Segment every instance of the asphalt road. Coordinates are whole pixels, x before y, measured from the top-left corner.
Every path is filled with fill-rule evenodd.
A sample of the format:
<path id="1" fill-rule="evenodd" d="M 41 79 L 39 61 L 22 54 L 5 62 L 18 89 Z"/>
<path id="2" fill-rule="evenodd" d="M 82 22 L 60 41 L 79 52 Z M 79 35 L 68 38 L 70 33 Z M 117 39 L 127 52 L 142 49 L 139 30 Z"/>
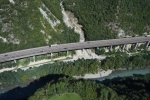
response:
<path id="1" fill-rule="evenodd" d="M 37 55 L 46 54 L 57 52 L 72 50 L 76 50 L 89 48 L 98 47 L 110 46 L 117 45 L 127 44 L 138 43 L 149 42 L 150 40 L 150 38 L 148 37 L 144 37 L 144 36 L 142 37 L 137 37 L 127 38 L 117 39 L 101 40 L 95 41 L 79 42 L 73 43 L 61 44 L 52 47 L 46 46 L 41 47 L 33 48 L 22 50 L 11 52 L 0 54 L 0 62 L 4 62 L 13 60 L 22 58 L 29 57 Z"/>

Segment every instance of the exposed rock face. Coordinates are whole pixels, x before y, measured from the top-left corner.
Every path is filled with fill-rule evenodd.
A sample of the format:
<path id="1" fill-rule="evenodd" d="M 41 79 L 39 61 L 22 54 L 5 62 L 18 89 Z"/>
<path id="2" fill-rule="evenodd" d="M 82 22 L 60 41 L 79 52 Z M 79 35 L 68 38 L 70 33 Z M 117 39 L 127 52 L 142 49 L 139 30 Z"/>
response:
<path id="1" fill-rule="evenodd" d="M 6 42 L 8 44 L 20 44 L 17 46 L 18 50 L 20 47 L 23 48 L 27 46 L 22 46 L 31 43 L 33 44 L 29 46 L 32 47 L 36 47 L 37 45 L 40 46 L 48 44 L 53 44 L 53 42 L 57 42 L 60 41 L 52 37 L 56 35 L 55 33 L 58 33 L 59 36 L 61 32 L 62 32 L 64 27 L 62 26 L 65 25 L 60 22 L 61 18 L 58 18 L 58 15 L 61 15 L 61 11 L 59 3 L 59 1 L 55 3 L 55 0 L 42 1 L 36 0 L 0 0 L 5 2 L 1 4 L 0 11 L 0 42 L 3 43 L 5 46 Z M 55 7 L 48 6 L 55 4 L 56 4 L 56 10 Z M 54 13 L 53 9 L 58 11 L 58 13 Z M 2 44 L 1 44 L 0 48 L 2 48 Z M 28 48 L 29 45 L 26 47 Z M 34 42 L 37 41 L 39 42 Z"/>
<path id="2" fill-rule="evenodd" d="M 82 29 L 82 25 L 80 25 L 78 24 L 78 20 L 74 15 L 74 14 L 68 11 L 65 11 L 65 10 L 62 4 L 62 0 L 60 3 L 60 4 L 63 16 L 64 23 L 69 27 L 74 28 L 76 33 L 78 33 L 80 36 L 80 42 L 84 42 L 85 40 L 84 33 Z M 76 59 L 80 58 L 89 59 L 95 58 L 99 59 L 103 59 L 106 57 L 102 56 L 99 56 L 92 52 L 91 49 L 85 49 L 81 50 L 76 50 L 76 56 L 75 54 L 73 58 Z M 75 6 L 75 2 L 74 5 L 72 6 Z"/>
<path id="3" fill-rule="evenodd" d="M 9 32 L 11 29 L 11 24 L 9 23 L 4 23 L 2 28 L 1 31 L 2 32 Z"/>
<path id="4" fill-rule="evenodd" d="M 61 1 L 60 5 L 62 10 L 63 18 L 63 19 L 65 23 L 68 27 L 74 28 L 76 33 L 80 34 L 80 42 L 84 42 L 85 41 L 83 29 L 82 31 L 82 25 L 80 25 L 78 24 L 78 20 L 79 19 L 75 18 L 74 14 L 68 11 L 65 11 L 64 7 L 63 6 Z"/>
<path id="5" fill-rule="evenodd" d="M 10 3 L 15 4 L 14 0 L 9 0 Z"/>
<path id="6" fill-rule="evenodd" d="M 58 26 L 56 25 L 60 24 L 60 22 L 52 13 L 43 3 L 42 5 L 39 9 L 44 18 L 48 21 L 52 28 L 56 31 L 55 26 Z M 46 10 L 43 10 L 44 9 Z M 54 19 L 51 19 L 52 18 Z"/>

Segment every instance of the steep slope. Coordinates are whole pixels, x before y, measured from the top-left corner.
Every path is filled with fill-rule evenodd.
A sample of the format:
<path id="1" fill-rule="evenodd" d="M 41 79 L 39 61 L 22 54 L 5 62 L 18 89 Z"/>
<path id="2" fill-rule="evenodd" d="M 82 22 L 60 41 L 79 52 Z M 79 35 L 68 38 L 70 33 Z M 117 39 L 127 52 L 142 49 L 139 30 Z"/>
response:
<path id="1" fill-rule="evenodd" d="M 79 41 L 79 35 L 75 33 L 73 29 L 68 28 L 63 22 L 61 10 L 60 5 L 60 1 L 58 0 L 1 0 L 0 3 L 0 53 L 6 52 L 23 49 L 30 48 L 58 43 L 75 42 Z"/>
<path id="2" fill-rule="evenodd" d="M 75 14 L 79 21 L 79 24 L 81 24 L 85 33 L 85 40 L 93 40 L 106 39 L 122 37 L 129 35 L 132 36 L 139 35 L 143 35 L 144 32 L 150 32 L 150 12 L 149 14 L 150 6 L 150 1 L 148 0 L 102 0 L 63 0 L 63 3 L 66 10 L 70 11 Z"/>

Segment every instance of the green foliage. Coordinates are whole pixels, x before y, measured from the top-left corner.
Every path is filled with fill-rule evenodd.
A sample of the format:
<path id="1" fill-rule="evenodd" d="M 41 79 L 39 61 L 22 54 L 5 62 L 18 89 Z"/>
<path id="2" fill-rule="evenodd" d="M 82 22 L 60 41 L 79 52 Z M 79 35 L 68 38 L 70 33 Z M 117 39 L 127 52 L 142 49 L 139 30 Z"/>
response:
<path id="1" fill-rule="evenodd" d="M 40 56 L 35 56 L 35 62 L 38 61 L 45 59 L 49 59 L 50 57 L 47 55 L 38 55 Z M 33 58 L 34 60 L 34 57 Z"/>
<path id="2" fill-rule="evenodd" d="M 27 82 L 29 78 L 29 76 L 27 75 L 25 75 L 21 78 L 23 82 Z"/>
<path id="3" fill-rule="evenodd" d="M 105 53 L 105 49 L 101 48 L 99 48 L 95 50 L 95 53 L 99 55 L 101 55 Z"/>
<path id="4" fill-rule="evenodd" d="M 115 91 L 116 91 L 118 95 L 126 95 L 126 98 L 123 100 L 148 100 L 150 97 L 150 93 L 149 89 L 150 89 L 149 87 L 150 81 L 149 82 L 150 78 L 150 74 L 146 74 L 148 75 L 139 76 L 141 75 L 136 76 L 136 75 L 130 78 L 124 78 L 123 80 L 123 78 L 118 81 L 109 83 L 106 85 L 109 87 Z"/>
<path id="5" fill-rule="evenodd" d="M 57 41 L 58 44 L 66 43 L 70 43 L 71 41 L 74 42 L 78 42 L 80 37 L 79 38 L 79 34 L 78 34 L 73 31 L 75 30 L 67 27 L 64 27 L 64 31 L 59 35 L 55 34 L 54 37 Z"/>
<path id="6" fill-rule="evenodd" d="M 17 68 L 19 65 L 25 67 L 27 67 L 28 66 L 30 62 L 34 62 L 46 59 L 57 58 L 63 56 L 67 56 L 67 52 L 66 51 L 64 52 L 53 53 L 52 58 L 50 54 L 47 54 L 35 56 L 26 58 L 20 59 L 13 61 L 6 62 L 2 63 L 0 63 L 0 69 L 6 68 L 10 68 L 15 67 Z M 75 54 L 75 51 L 68 51 L 68 55 L 72 55 Z M 67 60 L 67 57 L 66 58 Z"/>
<path id="7" fill-rule="evenodd" d="M 94 59 L 79 59 L 73 62 L 66 62 L 56 61 L 56 62 L 52 64 L 47 64 L 39 66 L 41 67 L 36 67 L 30 70 L 23 71 L 19 69 L 18 68 L 17 73 L 15 72 L 4 72 L 0 74 L 0 83 L 5 84 L 14 83 L 29 80 L 23 75 L 28 75 L 29 79 L 33 79 L 31 78 L 35 76 L 38 78 L 51 74 L 62 74 L 70 76 L 77 76 L 81 75 L 84 76 L 84 74 L 91 73 L 95 73 L 100 69 L 106 70 L 110 69 L 114 69 L 125 68 L 127 69 L 145 67 L 149 67 L 150 65 L 150 55 L 149 53 L 141 55 L 130 56 L 130 57 L 126 54 L 122 53 L 121 55 L 119 54 L 114 56 L 108 57 L 100 62 L 98 60 Z M 17 59 L 17 63 L 11 62 L 6 63 L 1 63 L 1 68 L 9 66 L 10 68 L 14 63 L 14 65 L 18 64 L 19 66 L 19 62 Z M 36 61 L 40 59 L 40 60 L 45 58 L 42 57 L 46 57 L 46 58 L 48 57 L 44 55 L 42 56 L 37 56 L 35 59 Z M 29 59 L 23 59 L 21 62 L 21 63 L 26 64 L 28 63 Z M 32 56 L 29 60 L 33 60 Z"/>
<path id="8" fill-rule="evenodd" d="M 3 4 L 9 4 L 10 3 L 9 0 L 1 0 L 0 3 L 0 7 L 3 7 Z"/>
<path id="9" fill-rule="evenodd" d="M 150 66 L 149 59 L 150 61 L 150 59 L 149 55 L 150 56 L 149 52 L 146 52 L 142 54 L 143 53 L 136 55 L 132 56 L 128 56 L 128 54 L 124 53 L 120 53 L 122 52 L 118 53 L 118 52 L 113 56 L 107 57 L 106 59 L 102 61 L 102 65 L 101 65 L 104 70 L 111 69 L 125 68 L 129 69 L 127 68 L 131 69 L 129 68 L 138 68 L 143 67 Z"/>
<path id="10" fill-rule="evenodd" d="M 19 61 L 19 65 L 26 66 L 30 63 L 30 58 L 23 58 L 25 59 L 20 59 Z M 14 67 L 16 67 L 15 65 Z"/>
<path id="11" fill-rule="evenodd" d="M 29 98 L 29 100 L 34 100 L 32 99 L 40 100 L 42 98 L 46 98 L 50 100 L 52 99 L 50 98 L 55 98 L 55 96 L 60 95 L 67 92 L 71 93 L 73 92 L 79 94 L 81 96 L 82 100 L 111 100 L 116 99 L 114 100 L 119 100 L 123 99 L 123 96 L 119 95 L 117 95 L 117 93 L 108 87 L 105 86 L 101 84 L 98 84 L 94 82 L 87 80 L 77 80 L 70 78 L 65 78 L 61 79 L 55 83 L 51 82 L 47 84 L 44 88 L 39 89 L 34 95 Z M 47 94 L 45 94 L 45 91 L 47 91 Z M 73 100 L 71 99 L 65 99 L 68 100 Z M 64 98 L 60 98 L 59 100 L 60 100 Z M 56 100 L 58 99 L 53 99 Z M 77 98 L 76 100 L 78 100 Z"/>
<path id="12" fill-rule="evenodd" d="M 13 51 L 24 49 L 31 48 L 48 45 L 57 43 L 59 44 L 73 42 L 78 42 L 79 40 L 79 34 L 75 33 L 73 29 L 71 29 L 66 26 L 65 25 L 62 20 L 62 15 L 60 5 L 60 1 L 58 0 L 30 0 L 32 1 L 26 0 L 15 0 L 15 4 L 12 4 L 8 1 L 10 0 L 1 0 L 0 3 L 0 9 L 3 9 L 1 10 L 0 11 L 0 19 L 2 20 L 0 23 L 0 30 L 5 29 L 4 33 L 3 31 L 0 31 L 0 36 L 6 38 L 7 40 L 7 42 L 3 42 L 1 38 L 0 41 L 0 53 L 8 52 Z M 60 20 L 60 24 L 59 24 L 54 27 L 56 29 L 53 29 L 49 22 L 44 18 L 39 9 L 39 8 L 43 9 L 48 15 L 49 18 L 53 21 L 55 21 L 51 14 L 48 14 L 51 12 L 56 18 L 56 19 Z M 19 43 L 20 44 L 15 44 L 11 42 L 15 39 L 17 39 Z M 46 7 L 46 8 L 40 5 L 44 4 Z M 50 10 L 49 11 L 45 9 L 47 8 Z M 44 33 L 40 32 L 43 31 Z"/>
<path id="13" fill-rule="evenodd" d="M 149 20 L 150 15 L 149 11 L 150 7 L 150 1 L 148 0 L 142 0 L 144 1 L 138 0 L 131 0 L 133 1 L 127 0 L 82 0 L 62 0 L 65 2 L 63 2 L 65 9 L 70 11 L 73 12 L 78 19 L 79 20 L 79 24 L 83 25 L 83 29 L 85 33 L 85 36 L 86 40 L 95 40 L 104 39 L 117 38 L 117 33 L 118 32 L 114 31 L 114 26 L 118 26 L 119 27 L 125 31 L 126 35 L 130 35 L 132 36 L 136 34 L 141 35 L 143 35 L 144 32 L 149 32 L 150 22 L 150 18 Z"/>
<path id="14" fill-rule="evenodd" d="M 102 61 L 102 68 L 106 70 L 109 69 L 114 69 L 123 68 L 126 62 L 126 60 L 129 58 L 125 55 L 115 55 L 117 56 L 112 57 L 114 56 L 110 57 L 109 57 Z"/>
<path id="15" fill-rule="evenodd" d="M 146 74 L 148 75 L 139 76 L 135 76 L 128 78 L 122 78 L 116 81 L 112 81 L 107 83 L 102 84 L 100 83 L 95 83 L 94 81 L 86 80 L 79 80 L 73 79 L 69 77 L 70 78 L 63 77 L 65 78 L 60 79 L 56 82 L 51 82 L 49 83 L 44 87 L 36 91 L 34 95 L 29 98 L 29 100 L 37 100 L 46 99 L 46 98 L 51 100 L 51 98 L 59 98 L 59 100 L 63 99 L 63 94 L 67 92 L 68 94 L 68 92 L 72 94 L 72 93 L 76 93 L 80 95 L 81 96 L 83 100 L 149 100 L 150 96 L 149 85 L 150 81 L 150 74 Z M 53 99 L 56 100 L 58 99 Z M 71 100 L 70 98 L 69 100 Z"/>
<path id="16" fill-rule="evenodd" d="M 74 93 L 63 93 L 65 94 L 61 94 L 60 96 L 55 96 L 50 98 L 49 100 L 82 100 L 81 97 Z M 29 100 L 36 100 L 34 99 L 30 99 L 29 97 Z"/>
<path id="17" fill-rule="evenodd" d="M 60 5 L 60 1 L 58 0 L 42 0 L 42 4 L 43 2 L 51 11 L 59 20 L 63 21 L 62 16 L 61 10 L 59 9 L 61 9 L 59 5 Z"/>
<path id="18" fill-rule="evenodd" d="M 28 80 L 33 78 L 35 76 L 38 78 L 51 74 L 62 74 L 71 76 L 78 75 L 83 75 L 87 73 L 96 73 L 101 66 L 99 61 L 95 59 L 90 60 L 86 59 L 88 60 L 82 59 L 78 59 L 77 61 L 73 62 L 66 62 L 68 63 L 62 62 L 56 62 L 52 64 L 48 64 L 42 65 L 39 67 L 35 67 L 35 68 L 30 70 L 30 69 L 25 71 L 18 69 L 16 74 L 16 72 L 4 72 L 0 74 L 0 83 L 4 84 L 8 84 L 12 83 L 13 84 L 17 82 L 23 82 L 28 81 Z M 24 62 L 24 61 L 25 60 L 21 61 Z"/>
<path id="19" fill-rule="evenodd" d="M 16 59 L 16 63 L 13 61 L 6 62 L 2 63 L 0 63 L 0 69 L 7 68 L 15 67 L 19 65 L 19 61 L 17 60 Z"/>

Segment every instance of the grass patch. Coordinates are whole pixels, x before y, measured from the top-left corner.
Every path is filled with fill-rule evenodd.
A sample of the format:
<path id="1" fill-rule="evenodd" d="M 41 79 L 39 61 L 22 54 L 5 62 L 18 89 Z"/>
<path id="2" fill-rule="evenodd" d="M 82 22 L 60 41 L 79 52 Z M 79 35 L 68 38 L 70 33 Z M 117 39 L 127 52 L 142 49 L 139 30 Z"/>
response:
<path id="1" fill-rule="evenodd" d="M 66 93 L 61 96 L 55 96 L 49 99 L 50 100 L 82 100 L 82 99 L 78 94 L 72 93 Z"/>

